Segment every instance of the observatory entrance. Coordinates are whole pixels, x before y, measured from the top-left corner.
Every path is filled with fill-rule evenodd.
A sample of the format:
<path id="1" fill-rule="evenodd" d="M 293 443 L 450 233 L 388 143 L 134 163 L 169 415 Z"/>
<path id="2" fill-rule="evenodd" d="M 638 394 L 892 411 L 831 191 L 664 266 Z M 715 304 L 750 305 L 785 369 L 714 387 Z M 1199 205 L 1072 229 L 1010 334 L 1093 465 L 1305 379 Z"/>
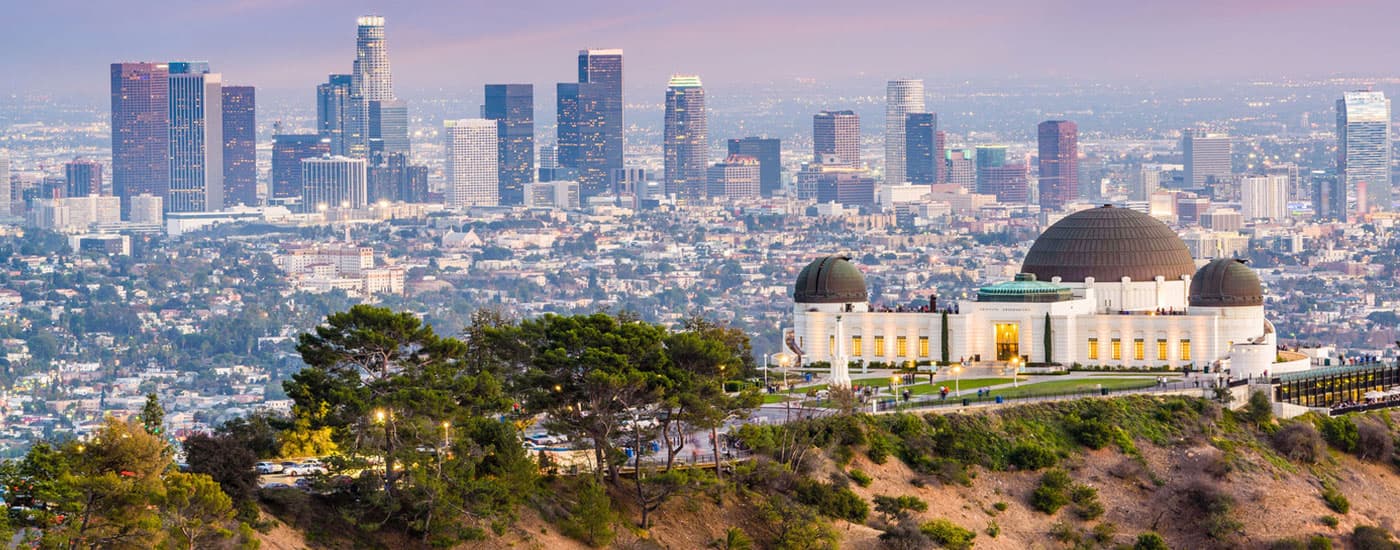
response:
<path id="1" fill-rule="evenodd" d="M 1020 357 L 1019 344 L 1019 324 L 1015 323 L 996 323 L 994 326 L 996 359 L 999 361 L 1007 361 L 1015 357 Z"/>

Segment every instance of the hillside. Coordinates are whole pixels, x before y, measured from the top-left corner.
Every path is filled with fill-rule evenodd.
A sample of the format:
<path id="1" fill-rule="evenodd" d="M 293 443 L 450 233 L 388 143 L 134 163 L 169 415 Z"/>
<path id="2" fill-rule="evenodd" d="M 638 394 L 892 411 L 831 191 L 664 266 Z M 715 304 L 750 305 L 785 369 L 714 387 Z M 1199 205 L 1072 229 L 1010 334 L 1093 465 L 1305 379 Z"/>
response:
<path id="1" fill-rule="evenodd" d="M 820 548 L 833 541 L 842 548 L 922 548 L 935 544 L 914 529 L 897 541 L 881 541 L 880 534 L 900 524 L 925 526 L 941 518 L 973 533 L 972 548 L 1130 548 L 1143 532 L 1158 532 L 1171 548 L 1303 548 L 1310 537 L 1325 537 L 1336 547 L 1353 547 L 1355 528 L 1376 526 L 1393 535 L 1400 513 L 1393 499 L 1400 489 L 1393 449 L 1397 417 L 1394 413 L 1332 421 L 1310 417 L 1282 422 L 1246 411 L 1235 412 L 1195 399 L 1132 397 L 1023 406 L 976 414 L 831 417 L 786 426 L 747 429 L 742 435 L 759 453 L 755 460 L 738 466 L 728 481 L 697 484 L 667 500 L 653 516 L 654 524 L 647 531 L 636 528 L 639 513 L 627 478 L 608 489 L 617 513 L 609 546 L 627 548 L 677 548 L 722 547 L 729 528 L 738 528 L 754 547 Z M 543 491 L 509 528 L 464 548 L 587 548 L 562 533 L 572 513 L 579 480 L 545 478 Z M 318 522 L 310 547 L 407 547 L 418 543 L 381 534 L 351 537 L 335 533 L 330 516 L 288 517 L 284 508 L 270 508 L 296 527 Z M 1051 515 L 1034 508 L 1036 490 L 1059 470 L 1068 474 L 1063 507 Z M 915 497 L 928 508 L 886 515 L 873 503 L 878 495 Z M 283 528 L 265 534 L 264 548 L 291 548 L 303 543 Z M 1323 493 L 1341 494 L 1350 506 L 1324 502 Z"/>

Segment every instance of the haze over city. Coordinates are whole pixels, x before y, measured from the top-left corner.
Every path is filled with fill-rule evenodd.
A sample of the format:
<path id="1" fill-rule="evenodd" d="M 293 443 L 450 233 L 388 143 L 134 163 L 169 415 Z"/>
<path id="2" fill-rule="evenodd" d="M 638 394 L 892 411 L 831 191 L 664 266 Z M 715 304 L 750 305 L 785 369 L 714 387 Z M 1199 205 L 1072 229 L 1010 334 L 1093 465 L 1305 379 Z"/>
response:
<path id="1" fill-rule="evenodd" d="M 1400 155 L 1392 99 L 1400 93 L 1400 41 L 1390 39 L 1400 4 L 1362 0 L 886 2 L 421 2 L 397 5 L 319 0 L 180 2 L 35 2 L 6 9 L 0 89 L 0 511 L 0 540 L 25 548 L 634 548 L 813 549 L 1132 548 L 1398 549 L 1400 452 Z"/>

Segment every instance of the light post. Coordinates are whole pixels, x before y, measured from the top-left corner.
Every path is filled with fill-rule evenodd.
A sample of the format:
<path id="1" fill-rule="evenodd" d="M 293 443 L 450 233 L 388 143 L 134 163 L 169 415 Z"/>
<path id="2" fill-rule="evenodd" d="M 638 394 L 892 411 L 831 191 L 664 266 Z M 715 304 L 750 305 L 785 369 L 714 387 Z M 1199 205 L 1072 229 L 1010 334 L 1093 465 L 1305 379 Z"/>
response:
<path id="1" fill-rule="evenodd" d="M 1013 387 L 1018 387 L 1019 374 L 1020 364 L 1020 357 L 1013 357 L 1011 361 L 1013 368 Z"/>
<path id="2" fill-rule="evenodd" d="M 954 393 L 955 397 L 960 395 L 960 374 L 962 369 L 960 365 L 958 366 L 954 366 L 952 369 L 955 375 L 955 388 Z"/>

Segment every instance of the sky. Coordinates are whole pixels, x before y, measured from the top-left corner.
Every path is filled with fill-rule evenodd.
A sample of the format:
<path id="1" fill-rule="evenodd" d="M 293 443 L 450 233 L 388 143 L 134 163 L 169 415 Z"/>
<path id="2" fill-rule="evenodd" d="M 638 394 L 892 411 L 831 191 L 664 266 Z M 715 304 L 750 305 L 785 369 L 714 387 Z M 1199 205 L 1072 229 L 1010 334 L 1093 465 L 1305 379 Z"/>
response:
<path id="1" fill-rule="evenodd" d="M 1395 74 L 1400 47 L 1393 23 L 1400 17 L 1400 2 L 1389 0 L 905 0 L 713 0 L 685 2 L 610 0 L 563 0 L 370 2 L 361 0 L 8 0 L 0 30 L 0 71 L 18 76 L 0 84 L 0 93 L 107 94 L 109 64 L 115 61 L 205 59 L 228 81 L 277 91 L 310 90 L 330 72 L 349 72 L 354 53 L 355 17 L 368 13 L 384 14 L 397 91 L 473 90 L 488 82 L 529 82 L 544 87 L 574 78 L 578 48 L 624 48 L 629 89 L 653 81 L 660 90 L 671 73 L 698 73 L 708 84 L 737 85 L 805 78 L 835 80 L 911 77 L 952 80 L 999 76 L 1168 81 L 1295 76 Z"/>

